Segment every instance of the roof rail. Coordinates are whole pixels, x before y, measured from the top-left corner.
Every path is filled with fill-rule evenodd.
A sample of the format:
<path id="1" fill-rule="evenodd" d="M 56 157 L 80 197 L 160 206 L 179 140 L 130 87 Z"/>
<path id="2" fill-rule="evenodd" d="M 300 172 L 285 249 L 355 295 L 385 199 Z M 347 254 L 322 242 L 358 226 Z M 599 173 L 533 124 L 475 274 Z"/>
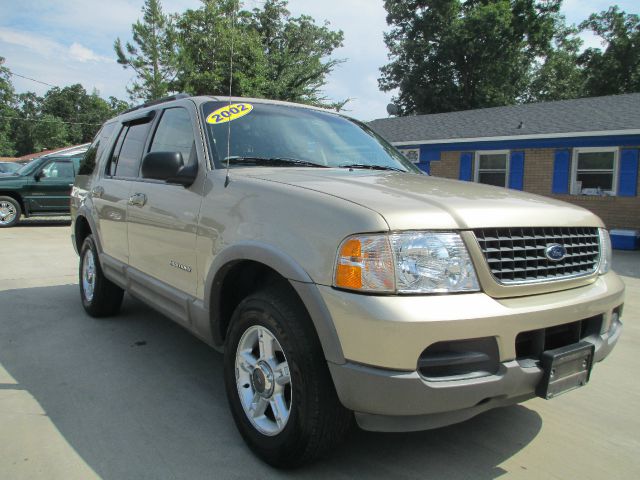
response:
<path id="1" fill-rule="evenodd" d="M 185 93 L 179 93 L 173 95 L 154 100 L 148 101 L 143 104 L 135 106 L 124 111 L 120 113 L 120 115 L 124 114 L 140 109 L 159 104 L 171 101 L 190 97 L 190 95 Z"/>

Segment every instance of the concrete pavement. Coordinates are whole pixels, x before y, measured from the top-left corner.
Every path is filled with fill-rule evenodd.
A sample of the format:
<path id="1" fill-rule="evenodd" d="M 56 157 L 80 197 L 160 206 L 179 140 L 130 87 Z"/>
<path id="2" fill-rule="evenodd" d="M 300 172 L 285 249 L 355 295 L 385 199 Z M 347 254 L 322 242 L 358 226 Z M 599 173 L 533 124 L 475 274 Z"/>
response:
<path id="1" fill-rule="evenodd" d="M 99 321 L 86 316 L 81 306 L 77 285 L 77 258 L 70 244 L 68 223 L 50 222 L 0 231 L 0 479 L 133 479 L 320 478 L 421 478 L 474 479 L 497 478 L 623 479 L 640 477 L 640 328 L 637 321 L 640 310 L 640 253 L 617 253 L 614 266 L 624 273 L 628 289 L 622 339 L 610 357 L 595 367 L 589 386 L 547 402 L 538 398 L 521 405 L 490 411 L 462 424 L 432 431 L 409 434 L 379 434 L 354 431 L 343 447 L 327 460 L 295 472 L 279 472 L 261 463 L 248 451 L 235 428 L 226 401 L 222 378 L 222 357 L 170 321 L 127 295 L 120 316 Z"/>

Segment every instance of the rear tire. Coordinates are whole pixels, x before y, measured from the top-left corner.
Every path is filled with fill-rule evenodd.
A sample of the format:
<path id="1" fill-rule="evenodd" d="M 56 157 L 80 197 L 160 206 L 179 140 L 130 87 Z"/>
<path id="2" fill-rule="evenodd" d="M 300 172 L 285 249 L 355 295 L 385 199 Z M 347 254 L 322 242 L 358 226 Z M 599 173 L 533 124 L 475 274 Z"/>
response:
<path id="1" fill-rule="evenodd" d="M 0 228 L 9 228 L 16 225 L 19 221 L 22 213 L 21 207 L 18 201 L 11 197 L 4 196 L 0 196 Z"/>
<path id="2" fill-rule="evenodd" d="M 102 317 L 115 315 L 120 309 L 123 298 L 124 290 L 106 278 L 102 271 L 94 240 L 92 235 L 88 235 L 84 241 L 80 253 L 79 277 L 80 291 L 83 306 L 86 312 L 93 317 Z"/>
<path id="3" fill-rule="evenodd" d="M 281 284 L 270 286 L 249 296 L 241 302 L 234 312 L 225 344 L 224 372 L 227 395 L 235 423 L 246 443 L 264 461 L 278 468 L 293 468 L 312 461 L 338 445 L 352 426 L 354 415 L 339 402 L 318 338 L 306 310 L 289 286 Z M 271 346 L 266 348 L 259 338 L 266 338 Z M 269 359 L 262 351 L 273 351 Z M 269 386 L 274 393 L 269 397 Z M 277 411 L 287 413 L 279 416 Z M 280 394 L 280 402 L 275 398 Z"/>

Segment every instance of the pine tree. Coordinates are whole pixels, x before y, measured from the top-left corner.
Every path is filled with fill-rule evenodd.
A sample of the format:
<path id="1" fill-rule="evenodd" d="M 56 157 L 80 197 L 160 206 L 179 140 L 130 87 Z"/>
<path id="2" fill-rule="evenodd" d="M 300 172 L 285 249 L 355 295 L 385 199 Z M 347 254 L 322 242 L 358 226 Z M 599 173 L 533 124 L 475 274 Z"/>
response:
<path id="1" fill-rule="evenodd" d="M 167 95 L 171 82 L 175 79 L 176 73 L 175 59 L 176 49 L 176 39 L 173 19 L 163 13 L 160 0 L 146 0 L 142 10 L 143 18 L 132 25 L 133 43 L 127 42 L 124 47 L 119 37 L 114 43 L 118 63 L 125 68 L 131 68 L 135 72 L 137 77 L 127 89 L 132 100 L 148 100 L 157 99 Z"/>

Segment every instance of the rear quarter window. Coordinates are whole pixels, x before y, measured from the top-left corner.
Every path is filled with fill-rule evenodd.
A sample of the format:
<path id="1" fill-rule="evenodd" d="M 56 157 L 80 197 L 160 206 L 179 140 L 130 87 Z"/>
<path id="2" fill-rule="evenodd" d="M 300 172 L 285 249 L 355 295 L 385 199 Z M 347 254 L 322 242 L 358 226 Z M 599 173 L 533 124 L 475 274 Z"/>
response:
<path id="1" fill-rule="evenodd" d="M 114 149 L 107 171 L 107 175 L 120 178 L 134 178 L 138 177 L 143 153 L 151 122 L 145 122 L 126 125 L 122 128 Z"/>
<path id="2" fill-rule="evenodd" d="M 115 128 L 115 123 L 111 123 L 103 126 L 103 128 L 99 131 L 91 145 L 80 162 L 78 170 L 78 175 L 90 175 L 94 172 L 96 164 L 99 162 L 107 146 Z"/>

